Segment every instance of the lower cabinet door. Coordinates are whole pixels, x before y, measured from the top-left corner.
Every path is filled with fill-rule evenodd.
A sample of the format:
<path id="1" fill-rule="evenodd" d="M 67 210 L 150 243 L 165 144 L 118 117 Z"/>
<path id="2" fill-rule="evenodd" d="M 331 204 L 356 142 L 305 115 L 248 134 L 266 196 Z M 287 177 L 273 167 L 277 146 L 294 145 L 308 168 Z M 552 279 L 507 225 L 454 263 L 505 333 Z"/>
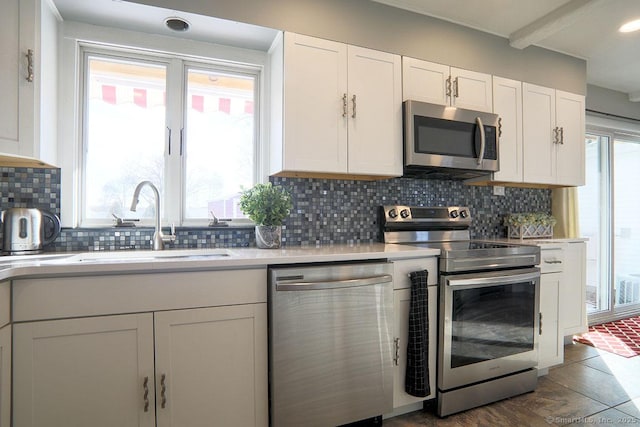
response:
<path id="1" fill-rule="evenodd" d="M 253 426 L 267 427 L 268 422 L 267 367 L 267 312 L 266 303 L 160 312 L 155 313 L 157 427 L 206 426 L 248 427 Z"/>
<path id="2" fill-rule="evenodd" d="M 562 363 L 564 356 L 564 349 L 563 344 L 564 340 L 560 326 L 559 311 L 561 273 L 550 273 L 541 275 L 540 288 L 540 312 L 541 316 L 540 320 L 541 324 L 540 329 L 541 333 L 539 337 L 539 356 L 538 369 L 544 369 Z"/>
<path id="3" fill-rule="evenodd" d="M 435 397 L 436 385 L 437 333 L 437 286 L 428 286 L 429 313 L 429 372 L 430 376 L 429 381 L 431 394 L 426 397 L 415 397 L 405 392 L 405 377 L 407 361 L 408 326 L 411 295 L 411 289 L 394 290 L 394 296 L 395 331 L 394 337 L 397 341 L 397 349 L 395 359 L 393 406 L 397 408 L 425 400 Z"/>
<path id="4" fill-rule="evenodd" d="M 7 325 L 0 329 L 0 427 L 10 427 L 11 423 L 11 353 L 11 325 Z"/>
<path id="5" fill-rule="evenodd" d="M 86 427 L 141 426 L 150 427 L 155 426 L 153 378 L 153 318 L 151 313 L 32 322 L 14 325 L 14 379 L 13 392 L 14 416 L 13 425 L 23 427 Z"/>

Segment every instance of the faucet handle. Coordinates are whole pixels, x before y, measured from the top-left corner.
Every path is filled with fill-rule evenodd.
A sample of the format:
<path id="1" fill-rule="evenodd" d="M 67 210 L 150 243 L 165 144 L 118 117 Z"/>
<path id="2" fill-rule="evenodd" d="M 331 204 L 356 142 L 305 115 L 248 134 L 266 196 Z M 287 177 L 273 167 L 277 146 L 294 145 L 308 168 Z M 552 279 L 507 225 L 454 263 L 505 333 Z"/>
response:
<path id="1" fill-rule="evenodd" d="M 162 236 L 162 240 L 165 242 L 173 242 L 176 240 L 175 229 L 175 223 L 172 222 L 171 225 L 170 231 L 170 235 L 164 235 Z"/>

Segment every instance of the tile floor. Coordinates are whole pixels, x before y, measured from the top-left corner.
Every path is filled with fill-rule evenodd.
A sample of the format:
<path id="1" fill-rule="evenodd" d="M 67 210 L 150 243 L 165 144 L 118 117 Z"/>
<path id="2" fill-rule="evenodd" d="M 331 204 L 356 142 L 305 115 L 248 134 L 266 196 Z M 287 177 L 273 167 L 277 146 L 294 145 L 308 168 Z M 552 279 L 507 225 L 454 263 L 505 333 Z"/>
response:
<path id="1" fill-rule="evenodd" d="M 419 411 L 385 420 L 384 427 L 473 426 L 495 427 L 500 426 L 539 426 L 560 425 L 583 426 L 597 425 L 616 426 L 640 426 L 640 356 L 628 359 L 581 344 L 576 343 L 565 346 L 565 363 L 549 370 L 549 374 L 539 378 L 537 389 L 533 392 L 460 413 L 441 419 L 428 411 Z"/>

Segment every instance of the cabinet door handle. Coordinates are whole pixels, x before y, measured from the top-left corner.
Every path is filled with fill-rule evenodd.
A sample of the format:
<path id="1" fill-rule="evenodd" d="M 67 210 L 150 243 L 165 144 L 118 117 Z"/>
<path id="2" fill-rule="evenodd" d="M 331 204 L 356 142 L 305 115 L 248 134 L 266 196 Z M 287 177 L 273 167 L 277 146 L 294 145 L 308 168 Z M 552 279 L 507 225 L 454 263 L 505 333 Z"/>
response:
<path id="1" fill-rule="evenodd" d="M 542 317 L 543 317 L 541 312 L 539 312 L 539 335 L 543 334 L 542 333 Z"/>
<path id="2" fill-rule="evenodd" d="M 446 79 L 445 92 L 446 90 L 446 95 L 447 97 L 451 97 L 451 76 L 450 76 Z"/>
<path id="3" fill-rule="evenodd" d="M 171 128 L 167 126 L 166 128 L 168 132 L 167 133 L 167 139 L 168 155 L 171 155 L 171 144 L 172 130 Z"/>
<path id="4" fill-rule="evenodd" d="M 355 93 L 352 97 L 352 118 L 356 118 L 356 96 Z"/>
<path id="5" fill-rule="evenodd" d="M 166 406 L 167 399 L 166 396 L 166 375 L 162 373 L 160 382 L 161 388 L 161 407 L 163 410 Z"/>
<path id="6" fill-rule="evenodd" d="M 563 262 L 560 260 L 545 260 L 543 261 L 547 264 L 560 264 Z"/>
<path id="7" fill-rule="evenodd" d="M 502 135 L 502 119 L 503 118 L 499 117 L 498 122 L 498 137 L 501 137 Z"/>
<path id="8" fill-rule="evenodd" d="M 181 128 L 180 131 L 180 138 L 179 155 L 182 156 L 183 154 L 184 133 L 184 128 Z"/>
<path id="9" fill-rule="evenodd" d="M 399 351 L 399 338 L 395 338 L 394 341 L 395 349 L 395 353 L 393 361 L 394 361 L 394 365 L 397 366 L 399 365 L 399 358 L 400 360 Z"/>
<path id="10" fill-rule="evenodd" d="M 554 144 L 558 144 L 559 142 L 559 129 L 558 127 L 554 127 L 553 131 L 554 133 L 553 142 Z"/>
<path id="11" fill-rule="evenodd" d="M 455 98 L 459 97 L 459 96 L 458 77 L 457 76 L 454 80 L 453 91 L 453 95 Z"/>
<path id="12" fill-rule="evenodd" d="M 143 380 L 143 390 L 144 408 L 144 412 L 148 412 L 149 410 L 149 403 L 150 405 L 148 394 L 149 396 L 149 386 L 148 388 L 149 377 L 145 376 Z"/>
<path id="13" fill-rule="evenodd" d="M 564 143 L 564 131 L 563 127 L 560 127 L 559 130 L 560 134 L 560 138 L 559 143 L 563 145 Z"/>
<path id="14" fill-rule="evenodd" d="M 26 55 L 25 55 L 27 59 L 27 74 L 26 79 L 29 83 L 34 81 L 34 50 L 32 49 L 28 49 Z"/>
<path id="15" fill-rule="evenodd" d="M 342 115 L 343 118 L 346 118 L 348 113 L 348 106 L 347 95 L 348 94 L 344 93 L 342 99 L 343 114 Z"/>

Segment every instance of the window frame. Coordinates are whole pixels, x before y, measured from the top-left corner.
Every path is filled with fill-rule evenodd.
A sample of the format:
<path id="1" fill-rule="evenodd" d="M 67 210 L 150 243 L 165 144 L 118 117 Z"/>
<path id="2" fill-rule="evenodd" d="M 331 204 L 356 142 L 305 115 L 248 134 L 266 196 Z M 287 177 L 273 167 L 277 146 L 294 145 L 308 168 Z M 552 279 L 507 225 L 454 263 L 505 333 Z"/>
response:
<path id="1" fill-rule="evenodd" d="M 61 45 L 60 66 L 60 121 L 58 155 L 61 172 L 61 215 L 63 227 L 101 228 L 114 226 L 114 220 L 88 221 L 83 216 L 84 157 L 85 117 L 85 52 L 125 59 L 129 58 L 135 61 L 149 61 L 153 63 L 166 63 L 168 56 L 170 62 L 178 60 L 183 74 L 187 63 L 194 63 L 198 67 L 207 66 L 217 69 L 255 75 L 254 109 L 254 181 L 258 183 L 267 181 L 268 159 L 268 141 L 269 129 L 264 117 L 268 115 L 266 108 L 269 90 L 265 82 L 269 81 L 269 58 L 266 52 L 169 37 L 70 22 L 65 24 Z M 181 157 L 178 192 L 167 188 L 162 195 L 161 205 L 163 211 L 162 225 L 166 227 L 172 223 L 185 227 L 208 227 L 211 218 L 183 220 L 184 192 L 184 157 Z M 232 227 L 245 227 L 254 225 L 249 219 L 235 218 L 228 223 Z M 141 226 L 153 226 L 153 221 L 140 222 Z M 172 73 L 168 70 L 167 90 L 171 82 Z M 179 200 L 181 203 L 166 203 L 170 200 Z M 181 126 L 184 122 L 185 111 L 181 116 Z M 180 83 L 186 90 L 186 80 Z M 165 178 L 167 184 L 174 181 Z M 136 40 L 134 47 L 130 40 Z M 167 109 L 171 108 L 167 101 Z"/>

